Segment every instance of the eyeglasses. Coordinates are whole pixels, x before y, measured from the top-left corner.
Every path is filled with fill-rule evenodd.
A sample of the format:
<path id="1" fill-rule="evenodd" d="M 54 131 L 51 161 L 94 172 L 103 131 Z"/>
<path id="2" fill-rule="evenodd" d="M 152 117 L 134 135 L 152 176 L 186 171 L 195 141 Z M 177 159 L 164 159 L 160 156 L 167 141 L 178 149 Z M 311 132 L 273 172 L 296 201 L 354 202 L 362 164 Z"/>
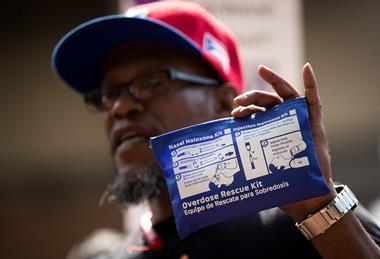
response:
<path id="1" fill-rule="evenodd" d="M 170 70 L 161 71 L 142 76 L 127 83 L 120 85 L 107 88 L 101 88 L 92 90 L 84 96 L 85 103 L 93 107 L 99 111 L 109 111 L 124 92 L 126 90 L 131 98 L 136 101 L 143 102 L 150 100 L 153 96 L 156 97 L 166 93 L 175 85 L 171 81 L 178 80 L 189 83 L 204 85 L 216 86 L 220 84 L 218 80 L 185 72 L 180 71 L 173 69 L 168 69 Z"/>

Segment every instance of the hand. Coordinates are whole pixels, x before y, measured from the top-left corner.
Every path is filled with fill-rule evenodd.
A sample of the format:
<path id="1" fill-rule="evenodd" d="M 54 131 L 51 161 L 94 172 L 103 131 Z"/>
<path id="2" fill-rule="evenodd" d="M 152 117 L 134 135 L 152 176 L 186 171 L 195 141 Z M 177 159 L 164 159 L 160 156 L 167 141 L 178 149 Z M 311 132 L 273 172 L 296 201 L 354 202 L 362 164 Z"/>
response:
<path id="1" fill-rule="evenodd" d="M 311 65 L 308 63 L 303 66 L 302 74 L 305 92 L 305 96 L 307 100 L 309 111 L 309 120 L 317 155 L 323 175 L 330 188 L 331 192 L 327 195 L 298 202 L 280 207 L 291 217 L 297 221 L 305 219 L 309 214 L 317 211 L 328 204 L 336 195 L 332 179 L 330 157 L 327 139 L 322 120 L 321 103 L 317 83 Z M 258 72 L 262 79 L 271 85 L 275 93 L 260 91 L 249 91 L 237 96 L 234 100 L 239 107 L 235 108 L 231 113 L 235 118 L 244 117 L 257 112 L 264 111 L 265 109 L 281 103 L 286 100 L 293 99 L 301 96 L 298 91 L 280 76 L 265 66 L 259 65 Z"/>
<path id="2" fill-rule="evenodd" d="M 290 153 L 292 157 L 297 154 L 299 150 L 298 146 L 294 146 L 296 147 L 292 147 L 290 150 Z"/>

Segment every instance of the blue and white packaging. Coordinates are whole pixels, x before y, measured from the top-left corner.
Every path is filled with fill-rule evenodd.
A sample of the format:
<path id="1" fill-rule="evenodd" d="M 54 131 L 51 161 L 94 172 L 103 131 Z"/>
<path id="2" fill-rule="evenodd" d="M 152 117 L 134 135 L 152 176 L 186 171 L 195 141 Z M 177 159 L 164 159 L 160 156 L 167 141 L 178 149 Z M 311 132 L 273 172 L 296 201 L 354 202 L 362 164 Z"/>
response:
<path id="1" fill-rule="evenodd" d="M 182 239 L 191 233 L 209 225 L 234 217 L 326 194 L 330 191 L 322 175 L 317 157 L 309 124 L 307 104 L 304 97 L 287 101 L 264 112 L 255 114 L 241 119 L 226 118 L 188 127 L 151 138 L 151 147 L 165 177 L 171 200 L 178 233 Z"/>

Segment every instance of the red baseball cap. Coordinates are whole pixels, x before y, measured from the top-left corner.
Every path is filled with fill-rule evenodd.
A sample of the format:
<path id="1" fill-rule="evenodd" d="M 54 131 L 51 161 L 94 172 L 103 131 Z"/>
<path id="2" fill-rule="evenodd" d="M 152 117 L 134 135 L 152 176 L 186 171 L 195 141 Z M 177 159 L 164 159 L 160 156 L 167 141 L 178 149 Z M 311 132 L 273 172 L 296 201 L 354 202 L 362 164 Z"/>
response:
<path id="1" fill-rule="evenodd" d="M 153 44 L 158 44 L 179 49 L 198 56 L 210 65 L 217 73 L 222 81 L 231 83 L 240 94 L 244 89 L 242 73 L 236 38 L 230 30 L 207 11 L 197 4 L 183 1 L 160 1 L 130 8 L 125 14 L 106 16 L 91 20 L 78 26 L 64 36 L 55 46 L 52 56 L 52 62 L 53 68 L 62 79 L 80 93 L 84 94 L 101 86 L 103 65 L 107 58 L 114 49 L 128 43 L 143 42 Z"/>

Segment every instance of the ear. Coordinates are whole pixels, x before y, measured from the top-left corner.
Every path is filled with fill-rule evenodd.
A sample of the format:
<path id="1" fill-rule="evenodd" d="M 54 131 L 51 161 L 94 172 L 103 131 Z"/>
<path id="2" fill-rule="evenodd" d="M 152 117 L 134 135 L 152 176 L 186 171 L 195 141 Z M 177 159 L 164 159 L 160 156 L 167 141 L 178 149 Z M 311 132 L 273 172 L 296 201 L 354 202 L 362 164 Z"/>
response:
<path id="1" fill-rule="evenodd" d="M 214 94 L 215 96 L 215 110 L 220 117 L 224 117 L 231 116 L 231 112 L 236 106 L 235 102 L 234 104 L 234 99 L 237 95 L 237 93 L 236 88 L 232 85 L 228 83 L 224 83 L 224 84 L 217 87 L 216 86 Z"/>

